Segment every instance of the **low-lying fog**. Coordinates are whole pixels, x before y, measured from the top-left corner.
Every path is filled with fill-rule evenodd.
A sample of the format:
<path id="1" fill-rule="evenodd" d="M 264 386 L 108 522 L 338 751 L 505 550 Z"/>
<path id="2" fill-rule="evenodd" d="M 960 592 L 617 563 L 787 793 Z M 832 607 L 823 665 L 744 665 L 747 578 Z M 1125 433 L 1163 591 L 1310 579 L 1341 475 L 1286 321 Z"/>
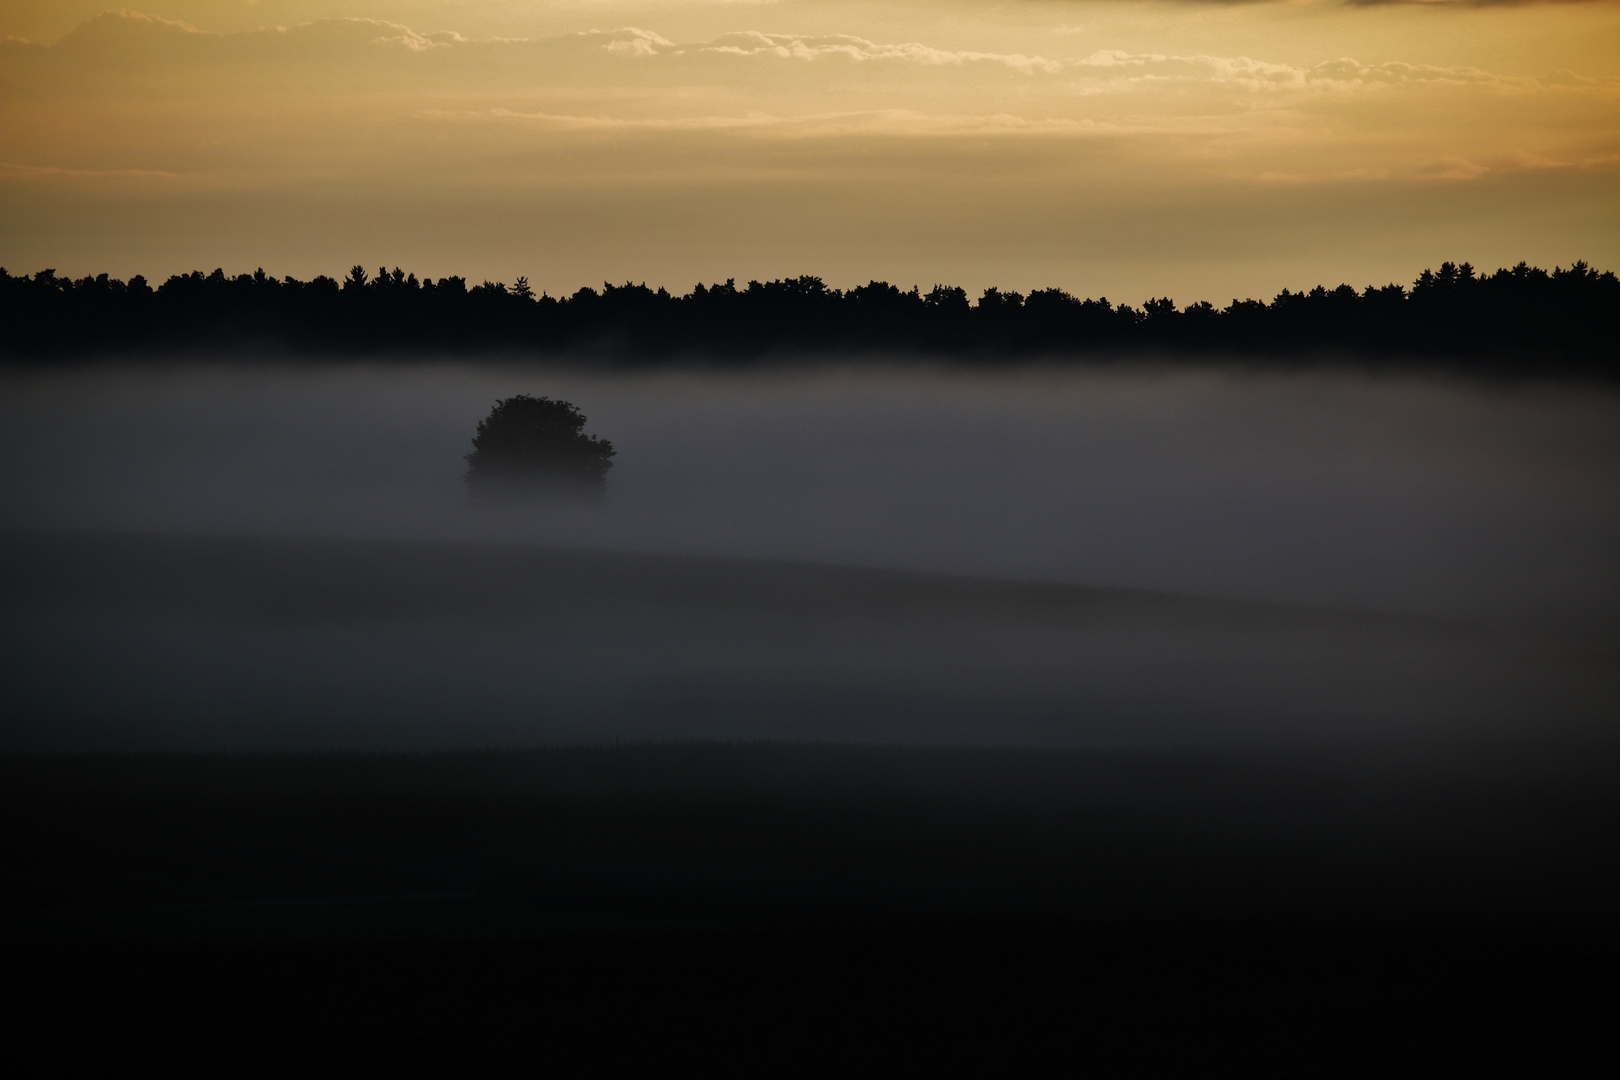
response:
<path id="1" fill-rule="evenodd" d="M 1514 386 L 1317 373 L 1299 375 L 1093 369 L 999 373 L 888 369 L 754 374 L 592 374 L 519 365 L 231 366 L 4 376 L 0 421 L 0 505 L 5 527 L 523 541 L 555 545 L 816 561 L 1477 617 L 1612 622 L 1620 612 L 1620 394 L 1586 387 Z M 604 506 L 587 510 L 488 508 L 472 503 L 461 480 L 471 434 L 496 398 L 522 391 L 575 401 L 619 451 Z"/>
<path id="2" fill-rule="evenodd" d="M 47 746 L 154 745 L 467 745 L 603 738 L 766 737 L 1075 743 L 1098 731 L 1184 738 L 1215 716 L 1230 729 L 1421 720 L 1427 710 L 1456 724 L 1488 701 L 1528 717 L 1545 687 L 1579 685 L 1580 711 L 1599 715 L 1616 697 L 1603 653 L 1620 624 L 1620 394 L 1574 385 L 1508 385 L 1332 372 L 1293 374 L 1134 367 L 996 372 L 877 366 L 759 372 L 599 372 L 497 363 L 301 366 L 232 364 L 0 374 L 0 526 L 13 532 L 6 576 L 7 712 L 31 718 L 12 744 Z M 1192 629 L 1183 609 L 1140 609 L 1119 634 L 1081 593 L 1054 591 L 1034 617 L 1027 595 L 787 573 L 758 588 L 711 565 L 593 563 L 580 600 L 602 617 L 581 635 L 498 604 L 499 581 L 467 578 L 468 547 L 442 579 L 422 548 L 328 611 L 318 603 L 382 548 L 231 550 L 78 547 L 14 538 L 41 530 L 521 543 L 586 549 L 790 560 L 1380 611 L 1471 621 L 1518 639 L 1548 631 L 1586 651 L 1573 676 L 1564 658 L 1509 686 L 1490 679 L 1530 663 L 1484 646 L 1436 646 L 1422 627 L 1335 629 L 1283 619 L 1263 629 L 1235 609 Z M 572 400 L 620 451 L 600 507 L 484 505 L 470 498 L 461 479 L 472 431 L 497 397 L 526 392 Z M 542 597 L 579 567 L 557 560 L 521 563 L 524 596 Z M 610 582 L 626 573 L 659 599 L 634 601 Z M 312 735 L 365 714 L 365 736 Z M 299 735 L 275 736 L 276 716 L 297 717 Z M 803 596 L 820 589 L 830 608 L 802 609 Z M 257 568 L 281 558 L 272 589 Z M 392 714 L 412 721 L 387 735 Z"/>

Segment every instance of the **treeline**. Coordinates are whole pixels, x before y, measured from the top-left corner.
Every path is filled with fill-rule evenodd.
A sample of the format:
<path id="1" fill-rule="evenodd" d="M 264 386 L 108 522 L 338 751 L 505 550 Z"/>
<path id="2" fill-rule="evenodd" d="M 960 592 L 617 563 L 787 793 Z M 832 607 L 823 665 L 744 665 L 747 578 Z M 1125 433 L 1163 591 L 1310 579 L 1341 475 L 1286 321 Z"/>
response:
<path id="1" fill-rule="evenodd" d="M 700 286 L 682 297 L 634 284 L 581 289 L 565 299 L 535 294 L 527 282 L 469 284 L 461 278 L 420 279 L 399 269 L 371 276 L 357 265 L 344 280 L 195 273 L 173 276 L 154 289 L 144 278 L 59 277 L 51 270 L 15 277 L 0 268 L 0 302 L 5 314 L 4 354 L 16 360 L 219 349 L 284 349 L 320 353 L 560 352 L 587 351 L 633 359 L 696 357 L 737 359 L 811 352 L 904 352 L 956 354 L 970 359 L 1170 352 L 1289 358 L 1343 355 L 1479 364 L 1504 370 L 1574 371 L 1609 376 L 1619 373 L 1620 279 L 1580 262 L 1550 272 L 1523 264 L 1488 274 L 1449 261 L 1412 284 L 1284 291 L 1269 302 L 1237 299 L 1223 309 L 1202 301 L 1180 309 L 1169 298 L 1149 299 L 1140 309 L 1044 288 L 1025 295 L 988 288 L 975 302 L 960 288 L 936 285 L 926 293 L 877 282 L 841 291 L 814 277 Z"/>

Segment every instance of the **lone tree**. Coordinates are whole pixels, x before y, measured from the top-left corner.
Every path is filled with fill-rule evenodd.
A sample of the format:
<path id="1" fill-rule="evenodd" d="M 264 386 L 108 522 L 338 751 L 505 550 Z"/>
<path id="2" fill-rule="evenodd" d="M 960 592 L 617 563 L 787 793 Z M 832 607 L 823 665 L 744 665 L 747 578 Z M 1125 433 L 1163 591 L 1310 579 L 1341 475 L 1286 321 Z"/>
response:
<path id="1" fill-rule="evenodd" d="M 487 418 L 479 423 L 471 454 L 465 455 L 469 467 L 465 480 L 474 493 L 546 491 L 599 497 L 605 489 L 605 478 L 616 452 L 609 441 L 582 433 L 587 418 L 571 402 L 522 394 L 498 400 Z"/>

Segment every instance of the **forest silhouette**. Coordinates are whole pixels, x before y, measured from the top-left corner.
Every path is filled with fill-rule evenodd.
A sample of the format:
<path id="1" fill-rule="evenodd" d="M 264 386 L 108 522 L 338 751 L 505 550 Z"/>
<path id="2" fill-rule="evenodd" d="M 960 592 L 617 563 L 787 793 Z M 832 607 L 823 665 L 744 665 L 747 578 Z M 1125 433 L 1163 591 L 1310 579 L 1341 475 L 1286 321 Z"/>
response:
<path id="1" fill-rule="evenodd" d="M 1620 336 L 1620 278 L 1582 262 L 1548 271 L 1525 264 L 1482 274 L 1466 262 L 1422 272 L 1413 284 L 1283 291 L 1270 301 L 1235 299 L 1223 309 L 1203 300 L 1180 308 L 1169 298 L 1151 298 L 1138 308 L 1048 288 L 1025 294 L 989 288 L 973 303 L 963 288 L 937 285 L 925 292 L 876 281 L 846 290 L 830 288 L 818 276 L 697 286 L 684 296 L 634 283 L 580 289 L 564 299 L 535 293 L 526 279 L 471 285 L 463 277 L 422 278 L 397 268 L 371 275 L 358 265 L 342 280 L 194 271 L 152 287 L 145 278 L 59 277 L 52 269 L 15 277 L 0 267 L 0 300 L 8 325 L 0 354 L 15 359 L 75 358 L 95 354 L 274 348 L 310 353 L 587 352 L 641 362 L 698 358 L 734 361 L 812 353 L 929 353 L 988 363 L 1011 358 L 1165 354 L 1303 359 L 1345 356 L 1528 373 L 1620 374 L 1612 343 Z"/>

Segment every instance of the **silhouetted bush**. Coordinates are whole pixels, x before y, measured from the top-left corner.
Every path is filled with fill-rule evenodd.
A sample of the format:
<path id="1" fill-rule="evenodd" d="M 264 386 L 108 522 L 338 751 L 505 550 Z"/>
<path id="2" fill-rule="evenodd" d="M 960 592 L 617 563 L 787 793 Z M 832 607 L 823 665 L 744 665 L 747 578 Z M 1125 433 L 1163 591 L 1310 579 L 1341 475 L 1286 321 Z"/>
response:
<path id="1" fill-rule="evenodd" d="M 688 357 L 732 363 L 782 354 L 926 353 L 984 363 L 1016 358 L 1177 354 L 1295 362 L 1322 355 L 1362 357 L 1388 365 L 1426 364 L 1494 373 L 1620 376 L 1620 278 L 1580 262 L 1550 272 L 1524 264 L 1480 275 L 1471 265 L 1446 263 L 1404 285 L 1284 290 L 1271 301 L 1234 299 L 1225 309 L 1201 301 L 1179 309 L 1171 298 L 1153 298 L 1140 309 L 1045 288 L 1026 295 L 991 287 L 973 304 L 963 289 L 936 284 L 928 293 L 878 282 L 838 291 L 815 277 L 697 286 L 684 297 L 632 283 L 580 289 L 566 299 L 535 294 L 526 281 L 469 285 L 463 278 L 422 279 L 397 268 L 370 276 L 358 265 L 342 280 L 197 273 L 172 277 L 154 290 L 143 279 L 59 278 L 50 270 L 14 277 L 0 267 L 0 309 L 6 320 L 0 356 L 28 358 L 262 348 L 328 353 L 588 352 L 640 364 Z"/>
<path id="2" fill-rule="evenodd" d="M 610 442 L 582 432 L 587 420 L 575 405 L 565 401 L 522 394 L 498 400 L 487 418 L 478 424 L 473 453 L 466 455 L 468 488 L 479 494 L 509 494 L 543 492 L 599 497 L 605 489 L 605 478 L 616 452 Z"/>

